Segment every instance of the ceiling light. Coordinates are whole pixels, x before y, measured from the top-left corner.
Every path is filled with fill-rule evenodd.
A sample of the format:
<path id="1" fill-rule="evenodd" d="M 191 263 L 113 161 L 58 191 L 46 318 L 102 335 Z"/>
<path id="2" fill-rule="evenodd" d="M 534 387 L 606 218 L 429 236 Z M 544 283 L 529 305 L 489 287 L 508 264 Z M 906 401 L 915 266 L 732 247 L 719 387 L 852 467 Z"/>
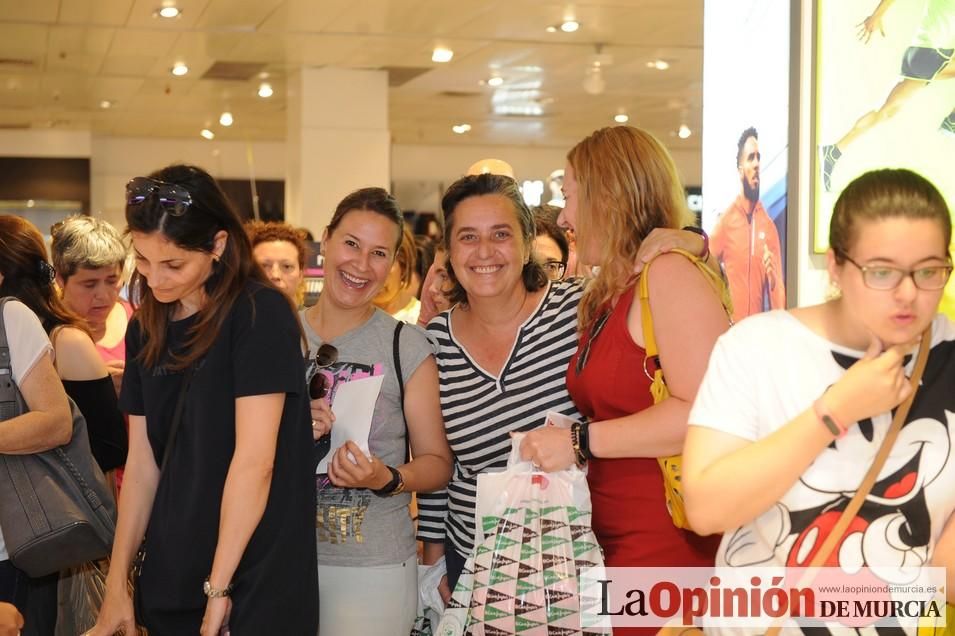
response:
<path id="1" fill-rule="evenodd" d="M 606 87 L 606 83 L 600 68 L 599 66 L 591 66 L 587 71 L 583 83 L 583 88 L 588 94 L 595 95 L 603 93 Z"/>
<path id="2" fill-rule="evenodd" d="M 171 73 L 175 76 L 183 76 L 187 74 L 189 70 L 185 63 L 180 62 L 176 62 L 172 68 Z"/>
<path id="3" fill-rule="evenodd" d="M 646 63 L 647 67 L 662 71 L 667 70 L 671 65 L 666 61 L 661 59 L 657 59 Z"/>
<path id="4" fill-rule="evenodd" d="M 677 133 L 680 139 L 686 139 L 690 137 L 692 133 L 691 129 L 685 124 L 682 124 L 679 129 Z"/>
<path id="5" fill-rule="evenodd" d="M 267 82 L 262 82 L 259 87 L 257 93 L 259 97 L 264 98 L 270 98 L 273 94 L 273 90 L 271 85 Z"/>
<path id="6" fill-rule="evenodd" d="M 228 127 L 232 125 L 234 120 L 232 115 L 230 111 L 226 111 L 221 114 L 219 119 L 219 123 L 223 126 Z"/>
<path id="7" fill-rule="evenodd" d="M 550 25 L 545 28 L 546 32 L 551 33 L 555 33 L 558 31 L 558 27 L 554 25 Z"/>
<path id="8" fill-rule="evenodd" d="M 444 47 L 437 47 L 433 49 L 432 58 L 432 62 L 443 63 L 449 62 L 452 59 L 454 54 L 452 50 Z"/>
<path id="9" fill-rule="evenodd" d="M 163 6 L 154 13 L 160 17 L 170 19 L 175 18 L 181 15 L 181 10 L 174 6 Z"/>
<path id="10" fill-rule="evenodd" d="M 629 120 L 629 116 L 624 113 L 619 113 L 614 116 L 614 121 L 621 124 L 626 124 Z"/>
<path id="11" fill-rule="evenodd" d="M 457 134 L 463 134 L 468 132 L 471 130 L 471 126 L 465 123 L 461 124 L 452 126 L 453 132 Z"/>
<path id="12" fill-rule="evenodd" d="M 571 33 L 576 32 L 580 28 L 580 24 L 575 20 L 571 19 L 568 19 L 560 24 L 560 30 L 566 33 Z"/>
<path id="13" fill-rule="evenodd" d="M 210 130 L 206 128 L 201 130 L 200 135 L 204 138 L 208 140 L 212 140 L 215 138 L 215 134 Z"/>
<path id="14" fill-rule="evenodd" d="M 110 100 L 102 100 L 99 104 L 100 108 L 105 110 L 111 108 L 114 104 L 114 102 Z"/>
<path id="15" fill-rule="evenodd" d="M 488 86 L 496 87 L 501 86 L 504 82 L 503 78 L 499 76 L 491 76 L 487 81 Z"/>

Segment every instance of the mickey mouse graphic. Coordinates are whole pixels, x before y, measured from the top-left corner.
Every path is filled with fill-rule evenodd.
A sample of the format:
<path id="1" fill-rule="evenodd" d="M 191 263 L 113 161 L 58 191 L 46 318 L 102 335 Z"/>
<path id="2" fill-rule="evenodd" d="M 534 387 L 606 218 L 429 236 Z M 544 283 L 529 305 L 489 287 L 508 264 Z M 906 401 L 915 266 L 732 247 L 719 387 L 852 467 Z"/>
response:
<path id="1" fill-rule="evenodd" d="M 842 538 L 824 564 L 854 575 L 866 566 L 874 577 L 868 583 L 902 585 L 914 582 L 922 567 L 928 564 L 932 524 L 925 491 L 940 475 L 948 462 L 951 451 L 950 427 L 955 421 L 955 413 L 931 405 L 945 403 L 941 397 L 933 399 L 932 390 L 920 394 L 872 489 Z M 785 497 L 790 501 L 797 500 L 803 505 L 797 510 L 778 503 L 758 520 L 762 537 L 775 536 L 775 545 L 771 546 L 753 536 L 754 526 L 748 525 L 737 529 L 728 540 L 725 552 L 726 565 L 733 567 L 755 566 L 784 561 L 787 567 L 808 567 L 857 489 L 865 472 L 858 458 L 873 458 L 882 442 L 882 436 L 891 424 L 891 413 L 858 422 L 858 432 L 835 440 L 814 462 Z M 844 369 L 857 360 L 833 351 L 833 356 Z M 904 634 L 900 627 L 875 627 L 877 634 Z M 811 633 L 831 633 L 824 627 L 809 628 Z M 934 386 L 947 392 L 953 390 L 933 382 Z"/>

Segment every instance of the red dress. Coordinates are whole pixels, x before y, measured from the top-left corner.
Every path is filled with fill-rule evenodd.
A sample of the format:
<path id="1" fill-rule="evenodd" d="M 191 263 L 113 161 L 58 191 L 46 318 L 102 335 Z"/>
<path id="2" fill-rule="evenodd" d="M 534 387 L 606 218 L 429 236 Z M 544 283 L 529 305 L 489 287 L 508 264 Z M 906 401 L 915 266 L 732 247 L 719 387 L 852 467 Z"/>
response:
<path id="1" fill-rule="evenodd" d="M 674 526 L 666 507 L 661 469 L 655 458 L 632 458 L 606 459 L 594 458 L 589 461 L 588 477 L 593 509 L 592 525 L 604 554 L 607 567 L 712 567 L 721 536 L 702 537 Z M 627 327 L 627 317 L 634 298 L 634 289 L 624 292 L 601 330 L 591 342 L 585 365 L 580 374 L 576 372 L 578 358 L 590 339 L 590 328 L 584 334 L 568 367 L 567 384 L 571 396 L 581 414 L 594 421 L 618 418 L 638 412 L 653 405 L 650 389 L 651 381 L 644 372 L 645 350 L 633 342 Z M 659 629 L 618 629 L 614 634 L 655 634 Z"/>

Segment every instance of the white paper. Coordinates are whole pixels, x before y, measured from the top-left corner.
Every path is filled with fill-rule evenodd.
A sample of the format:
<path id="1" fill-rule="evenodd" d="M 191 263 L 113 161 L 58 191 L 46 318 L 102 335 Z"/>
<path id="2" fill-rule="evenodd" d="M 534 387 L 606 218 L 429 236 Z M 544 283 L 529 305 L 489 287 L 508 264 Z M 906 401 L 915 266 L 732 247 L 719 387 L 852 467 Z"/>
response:
<path id="1" fill-rule="evenodd" d="M 385 375 L 380 375 L 342 383 L 336 387 L 332 409 L 335 419 L 331 428 L 330 452 L 320 461 L 316 470 L 317 474 L 327 473 L 329 463 L 338 449 L 348 441 L 354 441 L 366 455 L 370 455 L 368 441 L 374 410 Z"/>

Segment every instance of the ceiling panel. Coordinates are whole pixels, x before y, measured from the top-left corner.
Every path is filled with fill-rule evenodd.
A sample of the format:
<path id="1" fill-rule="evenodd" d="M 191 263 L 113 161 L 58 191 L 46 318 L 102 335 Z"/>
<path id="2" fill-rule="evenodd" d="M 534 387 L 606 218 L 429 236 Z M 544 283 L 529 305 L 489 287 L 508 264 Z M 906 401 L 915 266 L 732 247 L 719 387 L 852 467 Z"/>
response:
<path id="1" fill-rule="evenodd" d="M 697 134 L 685 141 L 670 136 L 682 122 L 698 128 L 701 117 L 702 38 L 702 0 L 578 0 L 571 5 L 555 0 L 484 0 L 470 3 L 437 0 L 176 0 L 182 16 L 166 21 L 153 15 L 163 0 L 0 0 L 0 58 L 23 59 L 32 65 L 0 64 L 0 127 L 24 124 L 75 128 L 86 126 L 100 134 L 193 138 L 208 121 L 221 139 L 284 139 L 286 132 L 288 78 L 303 67 L 383 68 L 388 67 L 431 69 L 390 90 L 389 116 L 392 135 L 397 141 L 460 144 L 494 143 L 568 146 L 598 127 L 611 124 L 613 115 L 622 110 L 675 147 L 699 145 Z M 261 62 L 276 93 L 267 101 L 255 95 L 260 78 L 231 82 L 198 79 L 215 62 Z M 582 82 L 598 50 L 613 60 L 603 68 L 606 90 L 597 96 L 585 93 Z M 545 29 L 571 12 L 582 25 L 577 33 L 547 33 Z M 430 61 L 431 49 L 439 43 L 456 51 L 449 65 Z M 520 104 L 540 110 L 539 116 L 525 117 L 499 114 L 502 104 L 513 111 Z M 237 124 L 227 130 L 218 125 L 217 116 L 225 107 L 232 111 Z M 186 78 L 173 77 L 168 70 L 180 59 L 191 67 Z M 650 69 L 645 64 L 660 57 L 672 65 L 666 73 Z M 471 123 L 471 133 L 454 135 L 452 124 Z M 495 89 L 485 83 L 494 74 L 504 82 Z M 115 103 L 109 110 L 98 107 L 104 99 Z"/>
<path id="2" fill-rule="evenodd" d="M 59 0 L 0 0 L 0 14 L 5 22 L 50 23 L 55 22 L 59 9 Z"/>
<path id="3" fill-rule="evenodd" d="M 84 25 L 121 26 L 126 24 L 133 4 L 133 0 L 63 0 L 60 4 L 59 16 L 57 22 L 62 25 Z M 159 4 L 159 0 L 153 5 L 153 9 Z"/>

